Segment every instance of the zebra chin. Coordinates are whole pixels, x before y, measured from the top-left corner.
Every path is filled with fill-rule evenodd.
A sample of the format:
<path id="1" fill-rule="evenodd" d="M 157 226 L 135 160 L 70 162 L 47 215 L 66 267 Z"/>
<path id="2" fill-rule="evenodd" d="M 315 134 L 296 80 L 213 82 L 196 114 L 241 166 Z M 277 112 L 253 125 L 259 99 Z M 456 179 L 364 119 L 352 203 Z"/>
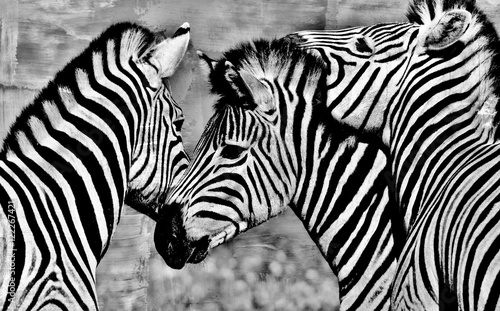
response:
<path id="1" fill-rule="evenodd" d="M 204 260 L 208 254 L 210 243 L 209 237 L 205 236 L 195 241 L 187 239 L 185 230 L 182 223 L 182 219 L 179 206 L 164 206 L 163 211 L 158 220 L 155 228 L 154 239 L 156 249 L 168 266 L 174 269 L 181 269 L 188 263 L 197 264 Z"/>

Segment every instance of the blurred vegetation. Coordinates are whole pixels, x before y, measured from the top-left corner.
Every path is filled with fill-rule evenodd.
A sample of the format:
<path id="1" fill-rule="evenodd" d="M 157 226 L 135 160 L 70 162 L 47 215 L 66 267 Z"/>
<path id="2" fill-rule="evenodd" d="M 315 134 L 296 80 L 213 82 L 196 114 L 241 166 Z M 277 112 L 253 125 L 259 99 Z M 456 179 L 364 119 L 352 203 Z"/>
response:
<path id="1" fill-rule="evenodd" d="M 291 210 L 282 215 L 237 237 L 232 241 L 213 250 L 203 262 L 197 265 L 188 265 L 181 270 L 173 270 L 167 267 L 163 260 L 154 250 L 151 257 L 148 293 L 149 310 L 323 310 L 338 310 L 338 284 L 336 278 L 301 224 Z"/>

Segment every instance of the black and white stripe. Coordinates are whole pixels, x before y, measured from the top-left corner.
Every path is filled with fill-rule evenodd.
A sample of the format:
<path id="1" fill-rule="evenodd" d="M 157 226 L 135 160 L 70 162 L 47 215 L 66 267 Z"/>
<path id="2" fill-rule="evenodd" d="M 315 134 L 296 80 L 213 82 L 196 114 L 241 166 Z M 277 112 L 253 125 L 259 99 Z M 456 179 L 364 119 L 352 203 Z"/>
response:
<path id="1" fill-rule="evenodd" d="M 187 157 L 183 149 L 179 126 L 183 116 L 162 79 L 172 74 L 185 53 L 189 39 L 189 24 L 184 24 L 173 37 L 157 42 L 155 34 L 137 25 L 122 23 L 110 27 L 91 43 L 89 47 L 57 74 L 15 121 L 5 141 L 0 156 L 0 193 L 2 210 L 0 214 L 2 245 L 0 256 L 2 263 L 2 276 L 0 280 L 0 303 L 2 310 L 98 310 L 95 283 L 95 269 L 108 246 L 120 218 L 121 208 L 125 202 L 152 216 L 156 214 L 157 201 L 163 197 L 167 189 L 187 166 Z"/>
<path id="2" fill-rule="evenodd" d="M 385 24 L 334 31 L 306 31 L 295 34 L 301 46 L 317 53 L 329 63 L 328 98 L 330 110 L 336 120 L 360 131 L 358 136 L 377 140 L 389 148 L 389 161 L 394 178 L 395 193 L 408 236 L 398 264 L 391 301 L 393 310 L 500 310 L 500 246 L 500 201 L 498 165 L 500 150 L 497 139 L 500 64 L 499 41 L 496 31 L 486 17 L 475 5 L 475 1 L 457 0 L 436 0 L 432 1 L 412 1 L 408 16 L 411 23 Z"/>
<path id="3" fill-rule="evenodd" d="M 289 205 L 294 210 L 339 278 L 341 303 L 341 310 L 389 310 L 390 284 L 396 267 L 397 243 L 392 224 L 393 205 L 386 179 L 390 174 L 385 170 L 386 157 L 378 148 L 359 142 L 350 134 L 350 130 L 333 120 L 325 104 L 325 67 L 321 60 L 300 50 L 288 39 L 269 41 L 261 40 L 244 44 L 225 53 L 221 60 L 213 61 L 201 53 L 208 69 L 213 92 L 220 96 L 215 108 L 216 112 L 205 128 L 186 174 L 170 195 L 156 228 L 155 241 L 157 249 L 171 267 L 180 268 L 187 262 L 197 263 L 204 258 L 208 249 L 223 243 L 234 236 L 279 214 Z"/>

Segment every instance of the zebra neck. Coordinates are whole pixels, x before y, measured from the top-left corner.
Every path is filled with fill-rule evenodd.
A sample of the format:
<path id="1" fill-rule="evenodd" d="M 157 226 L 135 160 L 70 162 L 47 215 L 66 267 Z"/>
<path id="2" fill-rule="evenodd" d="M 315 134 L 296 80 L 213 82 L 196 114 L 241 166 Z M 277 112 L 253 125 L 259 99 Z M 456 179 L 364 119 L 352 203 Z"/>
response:
<path id="1" fill-rule="evenodd" d="M 0 192 L 1 198 L 0 224 L 6 243 L 1 259 L 9 263 L 3 278 L 0 279 L 0 293 L 5 294 L 12 292 L 12 278 L 15 279 L 16 290 L 15 295 L 6 296 L 4 307 L 9 304 L 14 305 L 21 309 L 27 309 L 31 300 L 25 295 L 33 288 L 38 289 L 41 297 L 54 294 L 54 288 L 49 282 L 57 283 L 56 288 L 61 289 L 55 294 L 69 299 L 66 290 L 74 287 L 81 291 L 90 304 L 97 300 L 95 293 L 88 290 L 92 285 L 88 280 L 95 279 L 96 267 L 109 240 L 109 233 L 99 211 L 90 206 L 86 208 L 97 215 L 97 223 L 90 223 L 87 214 L 81 210 L 74 212 L 75 206 L 74 202 L 85 197 L 78 192 L 66 198 L 61 196 L 70 189 L 64 184 L 57 184 L 57 180 L 48 178 L 41 173 L 42 168 L 25 160 L 29 159 L 9 154 L 6 161 L 0 161 Z M 34 282 L 32 280 L 41 278 L 46 282 Z M 63 272 L 72 277 L 64 277 Z M 48 286 L 42 286 L 48 281 Z M 40 259 L 47 257 L 51 260 Z"/>
<path id="2" fill-rule="evenodd" d="M 397 251 L 395 250 L 391 219 L 393 212 L 388 191 L 385 170 L 385 157 L 376 147 L 346 140 L 336 149 L 335 143 L 325 142 L 323 149 L 308 153 L 310 165 L 302 179 L 309 181 L 298 188 L 292 207 L 317 245 L 339 279 L 341 304 L 341 310 L 351 309 L 374 310 L 388 303 L 390 284 L 396 264 Z M 371 296 L 374 299 L 364 299 Z"/>
<path id="3" fill-rule="evenodd" d="M 493 96 L 489 96 L 490 102 L 475 103 L 479 108 L 469 107 L 474 104 L 464 103 L 463 108 L 425 124 L 416 122 L 410 126 L 402 127 L 400 132 L 406 135 L 397 136 L 393 141 L 391 148 L 391 163 L 394 180 L 395 192 L 404 217 L 405 228 L 410 228 L 423 207 L 428 204 L 427 199 L 431 197 L 436 185 L 442 185 L 445 181 L 445 176 L 454 176 L 458 170 L 474 157 L 476 153 L 497 143 L 494 139 L 496 128 L 492 123 L 494 113 L 491 109 L 497 103 L 492 101 Z"/>
<path id="4" fill-rule="evenodd" d="M 45 218 L 29 218 L 33 221 L 48 224 L 62 215 L 66 219 L 72 219 L 75 226 L 82 231 L 71 235 L 81 237 L 98 260 L 106 249 L 112 234 L 117 225 L 124 200 L 128 170 L 128 159 L 122 151 L 125 147 L 107 122 L 88 109 L 78 104 L 72 93 L 65 93 L 61 97 L 34 103 L 39 107 L 32 107 L 17 121 L 11 134 L 15 141 L 11 139 L 8 146 L 2 153 L 6 168 L 3 174 L 16 176 L 17 193 L 25 193 L 16 205 L 25 212 L 45 214 Z M 54 227 L 55 232 L 63 229 Z M 66 235 L 65 231 L 56 234 Z M 89 218 L 97 221 L 88 222 Z"/>
<path id="5" fill-rule="evenodd" d="M 67 234 L 64 230 L 64 226 L 58 228 L 57 224 L 64 219 L 73 223 L 65 230 L 71 230 L 74 226 L 79 232 L 67 236 L 79 236 L 83 244 L 87 244 L 98 261 L 109 243 L 113 232 L 117 225 L 123 202 L 124 194 L 118 192 L 114 181 L 116 177 L 111 175 L 109 168 L 93 166 L 84 166 L 91 161 L 82 161 L 68 149 L 55 148 L 49 145 L 46 140 L 42 140 L 33 145 L 24 141 L 20 141 L 22 153 L 18 154 L 8 151 L 2 165 L 1 173 L 4 177 L 2 185 L 6 189 L 13 189 L 9 196 L 16 207 L 16 211 L 20 212 L 24 215 L 39 215 L 35 217 L 19 217 L 19 221 L 34 222 L 30 227 L 43 223 L 47 226 L 54 226 L 54 230 L 63 236 Z M 94 161 L 99 162 L 98 156 L 88 155 L 86 157 L 94 157 Z M 89 218 L 96 221 L 89 222 Z"/>

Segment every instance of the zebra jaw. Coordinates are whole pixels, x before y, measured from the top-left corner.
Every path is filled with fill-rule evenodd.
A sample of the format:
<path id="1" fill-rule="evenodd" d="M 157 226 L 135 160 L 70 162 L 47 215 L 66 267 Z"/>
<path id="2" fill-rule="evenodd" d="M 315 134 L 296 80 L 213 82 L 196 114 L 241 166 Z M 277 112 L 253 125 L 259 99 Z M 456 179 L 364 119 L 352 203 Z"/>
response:
<path id="1" fill-rule="evenodd" d="M 237 228 L 236 225 L 238 223 L 234 223 L 218 233 L 212 235 L 212 236 L 209 240 L 209 250 L 223 244 L 231 239 L 240 233 L 247 230 L 248 228 L 248 223 L 244 221 L 243 221 L 239 223 Z"/>

